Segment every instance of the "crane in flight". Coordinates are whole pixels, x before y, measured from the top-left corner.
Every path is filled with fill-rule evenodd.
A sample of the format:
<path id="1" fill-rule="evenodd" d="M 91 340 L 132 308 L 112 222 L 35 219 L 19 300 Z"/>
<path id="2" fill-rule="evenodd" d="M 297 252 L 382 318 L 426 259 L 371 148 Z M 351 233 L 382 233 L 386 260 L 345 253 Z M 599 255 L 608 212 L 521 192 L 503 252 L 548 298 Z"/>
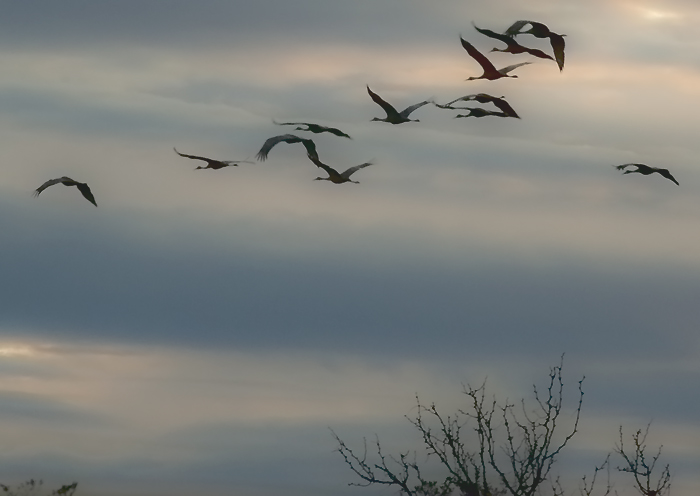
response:
<path id="1" fill-rule="evenodd" d="M 297 122 L 285 122 L 287 123 L 276 122 L 273 118 L 273 123 L 277 125 L 286 126 L 292 126 L 296 125 L 295 131 L 296 130 L 311 132 L 317 134 L 326 132 L 341 137 L 352 139 L 349 135 L 336 128 L 330 127 L 325 126 L 313 123 Z"/>
<path id="2" fill-rule="evenodd" d="M 673 182 L 677 185 L 680 185 L 674 177 L 673 177 L 668 169 L 658 168 L 639 163 L 629 163 L 616 166 L 613 166 L 618 170 L 623 170 L 629 167 L 636 167 L 636 170 L 627 170 L 622 174 L 639 173 L 645 175 L 649 175 L 653 173 L 657 173 L 669 180 Z"/>
<path id="3" fill-rule="evenodd" d="M 224 168 L 230 166 L 237 166 L 241 163 L 255 163 L 247 160 L 233 161 L 222 161 L 205 157 L 185 154 L 179 152 L 174 148 L 173 148 L 176 153 L 181 156 L 186 158 L 203 161 L 208 164 L 205 166 L 197 166 L 194 170 L 203 169 L 211 169 L 216 170 Z"/>
<path id="4" fill-rule="evenodd" d="M 313 180 L 326 180 L 336 184 L 342 184 L 348 182 L 358 184 L 360 182 L 351 180 L 350 176 L 359 170 L 374 164 L 372 162 L 368 162 L 355 166 L 349 168 L 341 173 L 320 161 L 317 157 L 312 157 L 309 153 L 309 159 L 320 168 L 324 170 L 328 175 L 328 177 L 318 177 Z"/>
<path id="5" fill-rule="evenodd" d="M 495 105 L 495 106 L 509 117 L 520 118 L 520 117 L 509 103 L 503 97 L 497 97 L 484 93 L 478 93 L 464 96 L 456 99 L 443 105 L 434 103 L 438 108 L 457 110 L 464 110 L 467 108 L 461 107 L 454 107 L 453 104 L 462 101 L 468 102 L 469 101 L 475 101 L 482 104 L 491 103 Z"/>
<path id="6" fill-rule="evenodd" d="M 392 124 L 400 124 L 406 122 L 419 122 L 419 119 L 409 119 L 410 114 L 419 108 L 431 102 L 431 100 L 427 100 L 410 106 L 399 112 L 391 105 L 371 90 L 367 84 L 367 89 L 368 93 L 374 102 L 378 104 L 386 113 L 386 118 L 374 118 L 370 121 L 379 121 L 388 122 Z"/>
<path id="7" fill-rule="evenodd" d="M 539 22 L 526 20 L 519 20 L 514 23 L 505 31 L 505 35 L 512 37 L 522 34 L 530 34 L 538 38 L 543 39 L 548 38 L 554 54 L 557 63 L 561 72 L 563 70 L 565 59 L 565 44 L 564 35 L 553 32 L 544 24 Z M 522 30 L 528 23 L 531 27 L 527 30 Z"/>
<path id="8" fill-rule="evenodd" d="M 66 176 L 64 176 L 59 178 L 48 180 L 35 190 L 34 195 L 38 197 L 40 193 L 50 186 L 61 183 L 66 186 L 76 186 L 77 188 L 83 196 L 85 198 L 95 206 L 97 207 L 95 199 L 88 185 L 84 183 L 76 181 Z"/>
<path id="9" fill-rule="evenodd" d="M 517 68 L 524 65 L 530 64 L 530 62 L 524 62 L 508 66 L 497 70 L 493 64 L 489 61 L 487 57 L 480 52 L 470 43 L 465 40 L 460 35 L 460 39 L 463 47 L 471 57 L 475 59 L 480 64 L 483 69 L 483 73 L 481 76 L 475 77 L 474 76 L 467 78 L 468 81 L 481 79 L 494 80 L 506 77 L 517 78 L 517 75 L 508 75 L 508 73 Z"/>

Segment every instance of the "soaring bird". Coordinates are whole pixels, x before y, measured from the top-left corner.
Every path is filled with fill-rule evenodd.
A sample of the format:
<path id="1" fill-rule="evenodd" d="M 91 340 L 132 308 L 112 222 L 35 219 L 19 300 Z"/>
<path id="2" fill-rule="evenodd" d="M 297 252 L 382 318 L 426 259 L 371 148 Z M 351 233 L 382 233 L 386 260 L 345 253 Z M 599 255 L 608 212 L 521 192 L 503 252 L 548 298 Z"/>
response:
<path id="1" fill-rule="evenodd" d="M 311 139 L 306 139 L 290 134 L 286 134 L 269 138 L 265 142 L 256 156 L 259 161 L 264 161 L 266 160 L 271 149 L 280 142 L 293 143 L 301 142 L 305 147 L 310 158 L 313 156 L 318 160 L 318 156 L 315 144 Z"/>
<path id="2" fill-rule="evenodd" d="M 341 173 L 320 161 L 317 157 L 312 157 L 309 153 L 309 159 L 319 167 L 326 171 L 329 177 L 318 177 L 313 180 L 325 180 L 330 181 L 336 184 L 340 184 L 349 182 L 359 184 L 359 182 L 351 180 L 350 176 L 360 169 L 373 165 L 373 162 L 368 162 L 349 168 Z"/>
<path id="3" fill-rule="evenodd" d="M 446 104 L 442 105 L 435 103 L 437 107 L 445 109 L 459 109 L 463 110 L 466 108 L 460 107 L 454 107 L 453 104 L 462 101 L 476 101 L 483 104 L 488 103 L 492 103 L 509 117 L 520 118 L 520 117 L 508 102 L 503 97 L 497 97 L 484 93 L 477 94 L 473 94 L 458 98 Z"/>
<path id="4" fill-rule="evenodd" d="M 406 122 L 419 122 L 419 119 L 414 120 L 407 118 L 411 113 L 417 109 L 431 102 L 431 100 L 426 100 L 408 107 L 398 113 L 395 108 L 384 100 L 378 95 L 372 91 L 367 84 L 367 90 L 373 101 L 383 108 L 386 113 L 386 118 L 374 118 L 370 121 L 381 121 L 388 122 L 392 124 L 398 124 Z"/>
<path id="5" fill-rule="evenodd" d="M 504 112 L 496 112 L 481 108 L 460 108 L 460 110 L 470 110 L 469 114 L 459 114 L 455 116 L 455 118 L 476 117 L 478 118 L 488 116 L 507 117 L 511 117 Z"/>
<path id="6" fill-rule="evenodd" d="M 494 80 L 506 77 L 517 78 L 517 75 L 508 75 L 508 73 L 517 68 L 524 65 L 530 64 L 530 62 L 524 62 L 505 67 L 497 70 L 487 58 L 472 45 L 460 36 L 460 38 L 462 45 L 471 57 L 475 59 L 482 67 L 484 71 L 482 75 L 478 77 L 470 77 L 466 80 L 474 80 L 483 79 Z"/>
<path id="7" fill-rule="evenodd" d="M 47 188 L 53 185 L 60 183 L 64 184 L 66 186 L 76 186 L 83 196 L 94 205 L 97 207 L 95 199 L 89 187 L 86 183 L 82 183 L 65 176 L 58 178 L 47 181 L 34 191 L 34 196 L 37 196 L 43 191 Z"/>
<path id="8" fill-rule="evenodd" d="M 554 58 L 540 50 L 527 47 L 521 45 L 517 42 L 509 35 L 497 33 L 491 30 L 479 28 L 473 23 L 472 23 L 475 29 L 482 34 L 491 38 L 501 41 L 507 45 L 505 49 L 493 48 L 491 51 L 505 52 L 515 54 L 527 53 L 534 56 L 545 59 L 554 60 Z"/>
<path id="9" fill-rule="evenodd" d="M 237 161 L 221 161 L 204 157 L 184 154 L 179 152 L 174 147 L 174 151 L 179 155 L 186 158 L 204 161 L 208 164 L 204 167 L 198 165 L 195 170 L 200 169 L 210 169 L 217 170 L 225 167 L 232 166 L 238 166 L 239 163 L 255 163 L 250 161 L 245 160 Z"/>
<path id="10" fill-rule="evenodd" d="M 565 57 L 564 51 L 565 45 L 564 35 L 558 34 L 553 32 L 544 24 L 539 22 L 526 20 L 519 20 L 514 23 L 505 31 L 505 35 L 512 37 L 522 34 L 530 34 L 540 39 L 549 38 L 557 63 L 561 71 L 564 67 Z M 521 30 L 528 24 L 531 26 L 529 30 Z"/>
<path id="11" fill-rule="evenodd" d="M 657 173 L 669 180 L 673 182 L 677 185 L 680 185 L 675 178 L 671 174 L 668 169 L 658 168 L 649 166 L 644 164 L 636 163 L 630 163 L 628 164 L 613 166 L 618 170 L 623 170 L 628 167 L 636 166 L 636 170 L 625 170 L 624 174 L 637 173 L 644 175 L 649 175 L 653 173 Z"/>
<path id="12" fill-rule="evenodd" d="M 300 126 L 294 129 L 298 130 L 311 132 L 317 134 L 327 132 L 335 135 L 341 137 L 345 137 L 349 139 L 353 139 L 349 135 L 336 128 L 330 127 L 325 126 L 313 123 L 295 122 L 281 123 L 274 120 L 273 119 L 273 123 L 277 125 L 293 125 Z M 307 127 L 300 127 L 305 126 Z"/>

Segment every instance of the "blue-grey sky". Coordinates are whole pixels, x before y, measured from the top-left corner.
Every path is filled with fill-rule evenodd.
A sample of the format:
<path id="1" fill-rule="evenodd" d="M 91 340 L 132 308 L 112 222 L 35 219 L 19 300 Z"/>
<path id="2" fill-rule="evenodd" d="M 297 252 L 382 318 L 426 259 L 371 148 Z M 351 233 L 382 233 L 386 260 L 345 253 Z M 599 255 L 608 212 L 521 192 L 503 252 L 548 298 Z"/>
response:
<path id="1" fill-rule="evenodd" d="M 9 4 L 0 19 L 0 162 L 0 260 L 0 483 L 15 484 L 32 477 L 56 484 L 78 480 L 83 494 L 126 495 L 228 494 L 259 495 L 386 494 L 378 490 L 347 487 L 353 480 L 326 428 L 332 427 L 352 446 L 377 432 L 395 450 L 419 447 L 419 439 L 402 416 L 415 412 L 415 394 L 450 411 L 463 405 L 462 384 L 488 380 L 494 393 L 512 398 L 527 396 L 565 352 L 565 378 L 572 399 L 578 379 L 586 374 L 582 432 L 558 470 L 566 477 L 589 468 L 613 448 L 619 424 L 631 432 L 653 420 L 650 445 L 662 445 L 674 472 L 674 496 L 692 496 L 700 491 L 700 378 L 697 298 L 700 293 L 700 183 L 697 104 L 700 100 L 700 5 L 684 0 L 458 1 L 373 0 L 139 1 L 104 2 L 36 0 Z M 482 71 L 458 43 L 460 34 L 484 52 L 501 44 L 477 34 L 471 23 L 501 32 L 517 19 L 539 20 L 567 36 L 566 67 L 542 59 L 516 70 L 518 79 L 465 82 Z M 273 125 L 272 119 L 316 122 L 341 128 L 355 139 L 313 134 L 322 161 L 339 169 L 373 160 L 353 177 L 360 185 L 312 181 L 319 175 L 299 144 L 276 146 L 266 162 L 215 171 L 193 171 L 197 163 L 177 156 L 172 150 L 226 160 L 251 159 L 268 137 L 294 131 Z M 422 122 L 397 125 L 369 121 L 384 114 L 366 93 L 366 84 L 399 109 L 432 97 L 441 103 L 479 91 L 506 97 L 523 119 L 454 119 L 451 113 L 428 105 L 411 115 Z M 100 207 L 94 208 L 73 188 L 55 185 L 34 199 L 30 193 L 46 180 L 66 175 L 89 184 Z M 623 175 L 611 166 L 629 161 L 669 168 L 681 186 L 658 176 Z M 497 67 L 530 58 L 494 53 Z M 543 40 L 527 40 L 548 51 Z"/>

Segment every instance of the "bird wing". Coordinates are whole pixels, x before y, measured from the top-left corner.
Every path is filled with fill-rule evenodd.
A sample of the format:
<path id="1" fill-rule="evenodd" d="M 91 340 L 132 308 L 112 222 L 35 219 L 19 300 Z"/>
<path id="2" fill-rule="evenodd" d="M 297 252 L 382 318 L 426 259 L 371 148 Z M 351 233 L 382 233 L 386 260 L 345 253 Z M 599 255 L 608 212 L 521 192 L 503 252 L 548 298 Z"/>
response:
<path id="1" fill-rule="evenodd" d="M 512 24 L 504 33 L 506 35 L 512 37 L 522 33 L 521 31 L 524 26 L 530 23 L 530 21 L 524 20 L 519 20 Z"/>
<path id="2" fill-rule="evenodd" d="M 353 167 L 351 167 L 344 171 L 340 176 L 346 179 L 347 179 L 353 174 L 357 171 L 361 169 L 369 166 L 374 164 L 371 162 L 367 162 Z"/>
<path id="3" fill-rule="evenodd" d="M 412 112 L 421 107 L 429 103 L 431 103 L 431 100 L 427 100 L 410 106 L 404 109 L 399 115 L 404 118 L 408 118 L 408 117 Z"/>
<path id="4" fill-rule="evenodd" d="M 337 136 L 341 137 L 345 137 L 349 139 L 353 139 L 349 135 L 336 128 L 328 127 L 327 126 L 326 131 Z"/>
<path id="5" fill-rule="evenodd" d="M 531 62 L 524 62 L 512 65 L 499 69 L 498 72 L 505 75 L 512 71 L 513 70 L 521 66 L 531 64 Z"/>
<path id="6" fill-rule="evenodd" d="M 387 113 L 387 117 L 399 115 L 395 108 L 371 90 L 367 84 L 367 89 L 368 93 L 374 102 L 380 106 Z"/>
<path id="7" fill-rule="evenodd" d="M 77 183 L 76 185 L 78 189 L 86 199 L 92 203 L 93 205 L 97 207 L 97 205 L 94 197 L 89 187 L 86 183 Z"/>
<path id="8" fill-rule="evenodd" d="M 628 167 L 632 166 L 637 167 L 637 170 L 642 170 L 648 173 L 650 173 L 653 171 L 651 167 L 644 164 L 636 163 L 628 163 L 626 164 L 619 165 L 617 166 L 613 166 L 618 170 L 623 170 Z"/>
<path id="9" fill-rule="evenodd" d="M 505 43 L 509 46 L 518 46 L 519 44 L 513 40 L 513 38 L 505 34 L 497 33 L 491 30 L 479 28 L 472 22 L 473 27 L 479 32 L 484 35 L 491 38 L 496 39 Z"/>
<path id="10" fill-rule="evenodd" d="M 509 116 L 516 118 L 521 118 L 507 101 L 501 98 L 494 98 L 490 99 L 492 103 L 503 112 Z"/>
<path id="11" fill-rule="evenodd" d="M 286 134 L 269 138 L 265 142 L 256 156 L 259 161 L 265 161 L 267 158 L 269 153 L 274 146 L 281 142 L 294 143 L 304 141 L 303 139 L 297 136 L 290 134 Z"/>
<path id="12" fill-rule="evenodd" d="M 63 176 L 64 177 L 49 180 L 44 183 L 34 191 L 34 196 L 38 196 L 42 192 L 49 187 L 56 184 L 66 182 L 76 182 L 70 178 Z"/>
<path id="13" fill-rule="evenodd" d="M 298 122 L 284 122 L 286 123 L 276 122 L 273 118 L 273 123 L 277 125 L 307 125 L 309 124 Z"/>
<path id="14" fill-rule="evenodd" d="M 481 65 L 485 72 L 490 70 L 495 71 L 496 70 L 492 63 L 488 59 L 488 58 L 478 51 L 475 47 L 465 40 L 460 36 L 461 44 L 472 58 L 473 58 Z"/>
<path id="15" fill-rule="evenodd" d="M 565 41 L 563 36 L 555 33 L 551 33 L 549 38 L 555 57 L 557 63 L 560 69 L 560 71 L 563 70 L 565 58 Z"/>
<path id="16" fill-rule="evenodd" d="M 205 161 L 206 163 L 215 162 L 217 161 L 215 160 L 200 156 L 189 155 L 178 152 L 174 146 L 174 151 L 179 155 L 186 158 Z"/>
<path id="17" fill-rule="evenodd" d="M 659 169 L 658 172 L 659 174 L 675 183 L 677 185 L 679 185 L 678 181 L 672 176 L 669 170 L 665 169 Z"/>

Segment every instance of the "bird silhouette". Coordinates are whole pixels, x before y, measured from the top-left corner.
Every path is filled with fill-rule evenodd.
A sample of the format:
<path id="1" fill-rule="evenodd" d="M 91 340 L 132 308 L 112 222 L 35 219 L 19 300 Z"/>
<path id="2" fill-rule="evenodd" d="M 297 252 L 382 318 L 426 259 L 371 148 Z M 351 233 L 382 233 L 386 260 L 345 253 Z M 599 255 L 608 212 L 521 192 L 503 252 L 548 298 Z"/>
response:
<path id="1" fill-rule="evenodd" d="M 494 80 L 506 77 L 517 78 L 517 75 L 508 75 L 508 73 L 517 68 L 524 65 L 530 64 L 530 62 L 524 62 L 505 67 L 497 70 L 493 64 L 489 61 L 487 57 L 480 52 L 470 43 L 465 40 L 460 36 L 461 43 L 470 56 L 476 60 L 480 64 L 484 71 L 482 75 L 477 77 L 471 77 L 467 78 L 468 81 L 481 79 Z"/>
<path id="2" fill-rule="evenodd" d="M 491 38 L 501 41 L 507 45 L 505 49 L 494 48 L 490 51 L 507 52 L 505 53 L 518 54 L 526 53 L 536 57 L 545 59 L 554 60 L 554 58 L 541 50 L 527 47 L 524 46 L 515 41 L 514 38 L 508 35 L 497 33 L 491 30 L 479 28 L 473 23 L 472 23 L 475 29 L 482 34 Z"/>
<path id="3" fill-rule="evenodd" d="M 310 139 L 301 138 L 295 135 L 288 134 L 268 138 L 265 142 L 256 156 L 259 161 L 265 161 L 267 158 L 269 153 L 274 146 L 281 142 L 292 143 L 296 143 L 301 142 L 305 147 L 310 158 L 313 156 L 318 160 L 318 156 L 315 143 Z"/>
<path id="4" fill-rule="evenodd" d="M 295 122 L 280 123 L 273 120 L 273 123 L 277 125 L 293 125 L 300 126 L 294 129 L 297 130 L 306 131 L 318 134 L 326 132 L 341 137 L 345 137 L 349 139 L 353 139 L 349 135 L 336 128 L 330 127 L 325 126 L 313 123 Z M 300 127 L 305 126 L 307 127 Z"/>
<path id="5" fill-rule="evenodd" d="M 623 170 L 629 167 L 636 167 L 636 170 L 625 170 L 624 174 L 637 173 L 644 175 L 649 175 L 653 173 L 657 173 L 669 180 L 673 182 L 677 185 L 680 185 L 675 178 L 671 174 L 669 170 L 661 168 L 651 167 L 647 165 L 638 163 L 628 163 L 630 164 L 625 164 L 614 166 L 617 170 Z"/>
<path id="6" fill-rule="evenodd" d="M 408 107 L 398 113 L 395 108 L 384 100 L 378 95 L 372 91 L 367 84 L 367 90 L 372 100 L 380 106 L 386 112 L 386 118 L 374 118 L 370 121 L 379 121 L 388 122 L 392 124 L 398 124 L 406 122 L 419 122 L 419 119 L 414 120 L 407 118 L 411 113 L 417 109 L 431 102 L 431 100 L 426 100 Z"/>
<path id="7" fill-rule="evenodd" d="M 350 176 L 360 169 L 373 165 L 373 162 L 368 162 L 355 166 L 349 168 L 341 173 L 320 161 L 318 157 L 314 157 L 309 154 L 309 159 L 313 162 L 320 168 L 326 171 L 329 177 L 318 177 L 313 180 L 326 180 L 336 184 L 340 184 L 349 182 L 359 184 L 359 182 L 351 180 Z"/>
<path id="8" fill-rule="evenodd" d="M 548 38 L 558 65 L 562 72 L 565 60 L 565 44 L 564 35 L 558 34 L 553 32 L 544 24 L 539 22 L 526 20 L 519 20 L 514 23 L 505 31 L 505 35 L 512 37 L 522 34 L 530 34 L 540 39 Z M 523 28 L 530 23 L 530 29 L 524 31 Z"/>
<path id="9" fill-rule="evenodd" d="M 509 117 L 520 118 L 520 117 L 508 102 L 502 97 L 497 97 L 484 93 L 478 93 L 465 96 L 454 100 L 443 105 L 434 103 L 437 107 L 445 109 L 451 109 L 464 110 L 467 108 L 461 107 L 454 107 L 453 104 L 462 101 L 476 101 L 483 104 L 489 103 L 493 104 Z"/>
<path id="10" fill-rule="evenodd" d="M 210 169 L 217 170 L 225 167 L 232 166 L 238 166 L 239 163 L 255 163 L 247 160 L 235 161 L 221 161 L 204 157 L 184 154 L 177 151 L 176 148 L 173 148 L 176 153 L 181 156 L 187 158 L 197 160 L 205 161 L 207 165 L 203 167 L 198 165 L 194 170 L 203 169 Z"/>
<path id="11" fill-rule="evenodd" d="M 95 199 L 89 187 L 86 183 L 79 182 L 65 176 L 59 178 L 48 180 L 35 190 L 34 195 L 38 197 L 40 193 L 50 186 L 61 183 L 67 186 L 76 186 L 83 196 L 90 202 L 97 207 Z"/>

